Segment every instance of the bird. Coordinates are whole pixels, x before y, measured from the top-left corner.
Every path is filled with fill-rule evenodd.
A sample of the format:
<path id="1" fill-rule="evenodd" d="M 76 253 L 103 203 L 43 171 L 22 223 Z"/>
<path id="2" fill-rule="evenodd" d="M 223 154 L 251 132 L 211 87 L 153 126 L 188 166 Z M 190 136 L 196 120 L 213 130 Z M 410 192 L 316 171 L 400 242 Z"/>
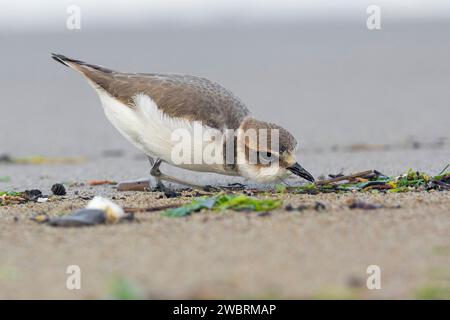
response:
<path id="1" fill-rule="evenodd" d="M 161 171 L 160 166 L 164 163 L 189 170 L 201 172 L 211 172 L 229 176 L 239 176 L 256 182 L 271 183 L 293 174 L 314 183 L 314 177 L 297 162 L 296 157 L 298 143 L 293 135 L 279 125 L 254 118 L 245 104 L 229 90 L 218 83 L 203 77 L 172 73 L 134 73 L 120 72 L 101 66 L 88 63 L 58 54 L 52 53 L 51 57 L 58 62 L 80 73 L 97 92 L 107 118 L 124 137 L 147 156 L 151 166 L 150 174 L 155 178 L 156 188 L 165 189 L 164 181 L 199 188 L 206 187 L 168 175 Z M 203 142 L 199 140 L 206 140 L 213 150 L 210 154 L 216 161 L 201 158 L 203 148 L 200 152 L 191 146 Z M 196 135 L 196 130 L 202 133 Z"/>

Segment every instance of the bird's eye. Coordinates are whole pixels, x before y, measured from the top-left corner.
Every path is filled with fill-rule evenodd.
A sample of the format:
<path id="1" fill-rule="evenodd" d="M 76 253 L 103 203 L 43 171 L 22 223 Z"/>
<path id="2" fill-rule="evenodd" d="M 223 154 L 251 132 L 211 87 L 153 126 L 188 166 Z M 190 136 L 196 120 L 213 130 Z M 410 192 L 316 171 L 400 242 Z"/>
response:
<path id="1" fill-rule="evenodd" d="M 258 152 L 258 159 L 260 164 L 269 164 L 273 162 L 274 161 L 274 157 L 271 152 Z"/>

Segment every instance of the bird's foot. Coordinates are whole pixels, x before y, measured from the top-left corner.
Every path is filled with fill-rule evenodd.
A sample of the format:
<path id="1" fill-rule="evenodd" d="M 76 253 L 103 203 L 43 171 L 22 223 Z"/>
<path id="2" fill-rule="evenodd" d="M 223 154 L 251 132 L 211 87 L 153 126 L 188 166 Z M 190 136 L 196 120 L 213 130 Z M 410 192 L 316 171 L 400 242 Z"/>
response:
<path id="1" fill-rule="evenodd" d="M 173 198 L 178 197 L 182 195 L 181 192 L 178 192 L 175 190 L 165 186 L 161 181 L 158 181 L 156 185 L 152 190 L 154 192 L 162 192 L 166 198 Z"/>
<path id="2" fill-rule="evenodd" d="M 152 191 L 157 192 L 165 192 L 170 190 L 170 188 L 166 187 L 161 181 L 157 181 L 156 186 L 153 188 L 151 188 Z"/>

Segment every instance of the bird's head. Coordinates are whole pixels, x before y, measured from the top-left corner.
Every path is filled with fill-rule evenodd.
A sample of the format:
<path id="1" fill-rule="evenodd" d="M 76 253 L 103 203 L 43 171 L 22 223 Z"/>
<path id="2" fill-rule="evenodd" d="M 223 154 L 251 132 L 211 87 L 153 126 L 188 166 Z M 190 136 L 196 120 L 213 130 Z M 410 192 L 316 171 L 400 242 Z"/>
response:
<path id="1" fill-rule="evenodd" d="M 236 158 L 239 171 L 242 176 L 260 182 L 271 182 L 277 179 L 285 177 L 292 173 L 314 183 L 314 177 L 304 169 L 296 160 L 296 149 L 298 144 L 295 138 L 285 129 L 277 125 L 251 118 L 247 118 L 242 122 L 237 133 L 236 150 Z"/>

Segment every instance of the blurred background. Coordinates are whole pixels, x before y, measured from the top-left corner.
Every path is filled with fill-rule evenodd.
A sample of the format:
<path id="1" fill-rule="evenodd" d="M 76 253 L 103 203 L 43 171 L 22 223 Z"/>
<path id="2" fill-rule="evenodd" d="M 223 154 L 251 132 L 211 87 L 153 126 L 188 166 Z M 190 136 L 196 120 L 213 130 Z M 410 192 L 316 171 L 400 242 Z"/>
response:
<path id="1" fill-rule="evenodd" d="M 124 140 L 106 119 L 96 94 L 81 76 L 49 59 L 51 51 L 71 57 L 123 71 L 136 72 L 174 72 L 203 76 L 223 84 L 243 100 L 257 117 L 283 125 L 299 139 L 302 150 L 299 155 L 302 164 L 316 175 L 357 170 L 376 169 L 393 175 L 411 167 L 436 174 L 449 160 L 450 110 L 450 2 L 445 0 L 347 1 L 318 0 L 292 1 L 197 0 L 59 1 L 10 1 L 0 0 L 0 41 L 1 45 L 0 74 L 0 154 L 18 157 L 41 155 L 52 157 L 86 157 L 92 161 L 80 166 L 63 165 L 56 169 L 50 166 L 30 167 L 12 165 L 0 167 L 2 175 L 15 176 L 10 187 L 25 187 L 43 177 L 55 180 L 95 177 L 118 179 L 144 177 L 149 165 L 134 147 Z M 380 7 L 380 30 L 370 30 L 367 26 L 369 5 Z M 79 28 L 68 28 L 68 20 L 73 19 L 73 6 L 79 9 Z"/>

